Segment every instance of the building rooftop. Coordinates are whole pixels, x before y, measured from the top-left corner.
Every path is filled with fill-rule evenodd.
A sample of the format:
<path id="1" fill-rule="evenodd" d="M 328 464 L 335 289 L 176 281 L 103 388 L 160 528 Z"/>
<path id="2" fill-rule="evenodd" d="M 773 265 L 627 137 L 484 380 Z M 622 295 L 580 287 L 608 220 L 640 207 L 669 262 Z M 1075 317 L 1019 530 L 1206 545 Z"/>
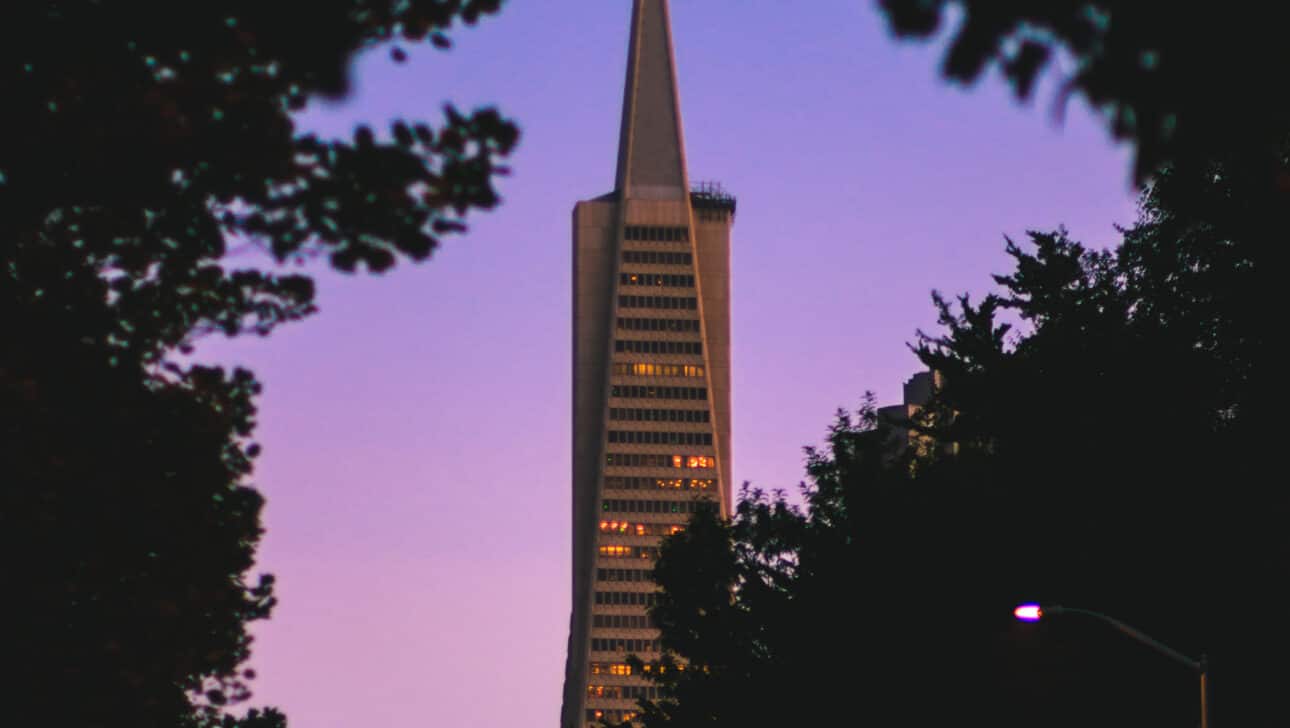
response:
<path id="1" fill-rule="evenodd" d="M 691 203 L 695 209 L 722 210 L 727 212 L 733 217 L 736 210 L 737 199 L 725 190 L 719 182 L 700 182 L 692 187 L 690 195 Z"/>

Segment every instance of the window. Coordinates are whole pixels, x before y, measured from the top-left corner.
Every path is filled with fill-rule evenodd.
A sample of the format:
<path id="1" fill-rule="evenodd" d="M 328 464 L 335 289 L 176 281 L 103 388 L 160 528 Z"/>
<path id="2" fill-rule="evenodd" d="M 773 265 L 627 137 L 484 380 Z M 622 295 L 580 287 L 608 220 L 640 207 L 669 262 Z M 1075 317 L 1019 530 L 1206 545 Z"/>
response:
<path id="1" fill-rule="evenodd" d="M 696 365 L 664 364 L 659 364 L 640 362 L 614 362 L 613 367 L 613 374 L 621 376 L 670 377 L 699 378 L 705 375 L 704 367 Z"/>
<path id="2" fill-rule="evenodd" d="M 591 650 L 599 652 L 661 652 L 661 645 L 659 640 L 634 639 L 630 638 L 591 638 Z"/>
<path id="3" fill-rule="evenodd" d="M 657 560 L 659 553 L 658 547 L 646 546 L 614 545 L 601 545 L 598 549 L 599 556 L 609 558 L 651 559 Z"/>
<path id="4" fill-rule="evenodd" d="M 619 308 L 649 308 L 675 310 L 697 310 L 697 299 L 692 297 L 647 296 L 628 295 L 620 295 L 618 299 Z"/>
<path id="5" fill-rule="evenodd" d="M 667 670 L 667 666 L 658 664 L 645 664 L 642 668 L 642 673 L 651 673 L 664 674 Z M 690 667 L 683 663 L 675 663 L 675 669 L 679 672 L 683 672 Z M 708 667 L 701 668 L 705 673 L 708 672 Z M 700 666 L 694 666 L 694 669 L 700 669 Z"/>
<path id="6" fill-rule="evenodd" d="M 606 465 L 612 467 L 662 467 L 673 468 L 706 469 L 715 468 L 715 457 L 703 455 L 669 455 L 649 453 L 625 453 L 611 452 L 606 454 Z"/>
<path id="7" fill-rule="evenodd" d="M 606 453 L 606 466 L 633 467 L 672 467 L 673 456 L 641 453 Z"/>
<path id="8" fill-rule="evenodd" d="M 589 666 L 589 672 L 594 675 L 618 675 L 627 676 L 632 674 L 631 666 L 627 664 L 621 663 L 591 662 Z"/>
<path id="9" fill-rule="evenodd" d="M 711 468 L 715 467 L 715 458 L 708 456 L 685 456 L 673 455 L 673 467 L 680 468 Z"/>
<path id="10" fill-rule="evenodd" d="M 614 385 L 611 389 L 611 396 L 620 398 L 639 399 L 671 399 L 694 400 L 706 400 L 707 396 L 706 388 L 627 385 Z"/>
<path id="11" fill-rule="evenodd" d="M 596 581 L 637 582 L 652 582 L 652 570 L 646 569 L 611 568 L 597 568 Z"/>
<path id="12" fill-rule="evenodd" d="M 588 684 L 588 697 L 595 697 L 617 699 L 646 699 L 653 700 L 658 698 L 661 694 L 661 689 L 654 686 L 620 685 L 604 685 Z"/>
<path id="13" fill-rule="evenodd" d="M 707 446 L 712 445 L 713 439 L 712 433 L 704 432 L 674 432 L 611 430 L 608 433 L 608 442 L 614 444 L 686 445 Z"/>
<path id="14" fill-rule="evenodd" d="M 617 408 L 610 408 L 610 420 L 658 422 L 707 423 L 711 420 L 709 410 L 681 410 L 659 409 Z"/>
<path id="15" fill-rule="evenodd" d="M 702 508 L 710 506 L 713 502 L 704 500 L 646 500 L 624 499 L 603 499 L 602 504 L 602 511 L 607 512 L 667 514 L 692 514 Z"/>
<path id="16" fill-rule="evenodd" d="M 613 709 L 587 709 L 586 714 L 587 721 L 602 721 L 612 724 L 619 724 L 633 720 L 639 715 L 638 711 L 633 710 Z"/>
<path id="17" fill-rule="evenodd" d="M 715 481 L 712 479 L 687 479 L 677 478 L 675 479 L 654 479 L 653 483 L 658 488 L 678 490 L 682 489 L 697 490 L 706 490 L 710 488 L 715 488 Z"/>
<path id="18" fill-rule="evenodd" d="M 654 629 L 655 626 L 647 615 L 599 614 L 594 614 L 593 619 L 593 627 L 617 629 Z"/>
<path id="19" fill-rule="evenodd" d="M 600 533 L 613 534 L 621 534 L 635 536 L 665 536 L 674 534 L 684 530 L 684 526 L 680 524 L 652 523 L 629 522 L 625 520 L 601 520 L 600 525 Z M 657 558 L 656 552 L 651 558 Z"/>
<path id="20" fill-rule="evenodd" d="M 651 341 L 615 340 L 615 351 L 619 353 L 673 354 L 682 355 L 702 355 L 702 344 L 698 342 Z"/>
<path id="21" fill-rule="evenodd" d="M 654 251 L 624 250 L 622 254 L 622 260 L 626 263 L 657 265 L 680 265 L 691 266 L 693 262 L 692 254 Z"/>
<path id="22" fill-rule="evenodd" d="M 629 477 L 605 477 L 604 482 L 604 490 L 648 490 L 659 489 L 680 490 L 684 489 L 695 490 L 706 490 L 710 488 L 715 488 L 715 481 L 710 479 L 670 478 Z"/>
<path id="23" fill-rule="evenodd" d="M 617 325 L 619 329 L 635 331 L 700 332 L 699 319 L 638 318 L 617 318 Z"/>
<path id="24" fill-rule="evenodd" d="M 653 606 L 657 600 L 657 592 L 617 591 L 595 591 L 594 596 L 594 603 L 598 605 L 613 606 Z"/>
<path id="25" fill-rule="evenodd" d="M 657 242 L 689 242 L 689 232 L 687 227 L 670 227 L 650 226 L 630 225 L 625 227 L 624 236 L 626 240 Z"/>
<path id="26" fill-rule="evenodd" d="M 620 285 L 627 286 L 646 286 L 665 287 L 694 288 L 696 278 L 692 275 L 649 273 L 620 273 Z"/>

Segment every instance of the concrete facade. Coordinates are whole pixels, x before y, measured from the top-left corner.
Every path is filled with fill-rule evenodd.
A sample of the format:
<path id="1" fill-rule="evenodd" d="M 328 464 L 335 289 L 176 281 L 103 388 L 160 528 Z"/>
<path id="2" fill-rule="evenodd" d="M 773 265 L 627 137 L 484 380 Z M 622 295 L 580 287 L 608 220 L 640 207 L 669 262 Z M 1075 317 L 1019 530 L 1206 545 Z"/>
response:
<path id="1" fill-rule="evenodd" d="M 658 658 L 658 631 L 648 625 L 648 603 L 657 588 L 648 578 L 660 542 L 671 530 L 683 527 L 698 502 L 712 502 L 728 518 L 732 504 L 730 436 L 730 234 L 736 202 L 714 185 L 692 190 L 688 179 L 667 0 L 634 0 L 615 191 L 577 204 L 573 213 L 573 441 L 572 446 L 573 602 L 560 727 L 581 728 L 605 719 L 631 719 L 638 698 L 651 696 L 652 682 L 626 666 L 626 655 L 635 654 L 647 662 Z"/>
<path id="2" fill-rule="evenodd" d="M 933 453 L 938 446 L 933 437 L 920 433 L 913 425 L 935 393 L 943 386 L 943 378 L 939 372 L 925 371 L 916 373 L 903 384 L 903 404 L 879 407 L 878 418 L 880 423 L 890 428 L 888 445 L 893 458 L 905 454 L 912 448 L 917 458 L 924 458 Z M 944 455 L 951 455 L 958 452 L 958 446 L 955 442 L 939 445 L 939 452 Z"/>

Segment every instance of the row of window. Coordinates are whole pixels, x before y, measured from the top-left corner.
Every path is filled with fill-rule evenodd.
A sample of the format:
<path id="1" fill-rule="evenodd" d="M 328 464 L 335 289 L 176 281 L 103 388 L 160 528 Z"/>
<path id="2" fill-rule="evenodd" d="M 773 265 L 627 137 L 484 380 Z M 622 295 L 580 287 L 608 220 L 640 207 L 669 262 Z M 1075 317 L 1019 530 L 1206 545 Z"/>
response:
<path id="1" fill-rule="evenodd" d="M 631 240 L 661 242 L 689 242 L 689 231 L 687 227 L 657 226 L 648 226 L 630 225 L 625 227 L 625 240 Z"/>
<path id="2" fill-rule="evenodd" d="M 693 288 L 695 284 L 695 276 L 686 274 L 636 273 L 620 273 L 620 285 L 650 286 L 688 288 Z"/>
<path id="3" fill-rule="evenodd" d="M 639 652 L 661 652 L 661 640 L 653 640 L 622 638 L 591 638 L 591 650 L 599 652 L 610 651 Z"/>
<path id="4" fill-rule="evenodd" d="M 625 629 L 652 629 L 656 627 L 647 615 L 606 614 L 594 614 L 593 619 L 593 627 L 600 628 Z"/>
<path id="5" fill-rule="evenodd" d="M 602 503 L 602 510 L 606 512 L 692 514 L 705 507 L 711 507 L 711 502 L 695 500 L 685 501 L 656 500 L 604 499 Z"/>
<path id="6" fill-rule="evenodd" d="M 640 713 L 635 710 L 613 709 L 587 709 L 586 714 L 587 720 L 598 721 L 602 721 L 612 724 L 620 724 L 624 722 L 635 720 Z"/>
<path id="7" fill-rule="evenodd" d="M 609 430 L 608 435 L 608 442 L 612 444 L 637 444 L 711 446 L 714 439 L 711 432 L 677 432 Z"/>
<path id="8" fill-rule="evenodd" d="M 596 574 L 596 581 L 635 582 L 653 582 L 652 569 L 603 568 L 598 568 Z"/>
<path id="9" fill-rule="evenodd" d="M 618 467 L 665 467 L 695 469 L 707 469 L 715 467 L 715 457 L 700 455 L 668 455 L 648 453 L 611 453 L 606 454 L 606 465 Z"/>
<path id="10" fill-rule="evenodd" d="M 606 685 L 589 684 L 587 693 L 588 697 L 616 699 L 641 699 L 656 700 L 661 696 L 662 692 L 660 688 L 652 686 Z"/>
<path id="11" fill-rule="evenodd" d="M 671 377 L 700 378 L 704 376 L 704 367 L 696 365 L 658 364 L 639 362 L 615 362 L 613 366 L 613 374 L 622 376 Z"/>
<path id="12" fill-rule="evenodd" d="M 684 530 L 684 526 L 679 524 L 647 523 L 634 523 L 623 520 L 601 520 L 599 530 L 603 533 L 613 533 L 640 536 L 667 536 Z"/>
<path id="13" fill-rule="evenodd" d="M 657 560 L 659 556 L 659 548 L 650 546 L 608 545 L 602 545 L 597 548 L 600 557 L 616 558 L 648 559 Z"/>
<path id="14" fill-rule="evenodd" d="M 594 596 L 594 603 L 598 605 L 615 606 L 629 605 L 634 606 L 653 606 L 657 600 L 657 592 L 619 591 L 595 591 Z"/>
<path id="15" fill-rule="evenodd" d="M 707 388 L 634 385 L 614 385 L 611 389 L 611 396 L 620 398 L 639 399 L 670 399 L 693 400 L 707 400 Z"/>
<path id="16" fill-rule="evenodd" d="M 615 352 L 623 353 L 695 355 L 702 355 L 702 342 L 679 341 L 637 340 L 615 340 Z"/>
<path id="17" fill-rule="evenodd" d="M 622 663 L 591 662 L 589 665 L 589 672 L 593 675 L 598 675 L 602 674 L 628 676 L 633 674 L 631 666 L 627 664 Z"/>
<path id="18" fill-rule="evenodd" d="M 632 666 L 624 663 L 590 662 L 588 671 L 593 675 L 614 675 L 629 676 L 633 674 Z M 667 672 L 668 667 L 664 665 L 652 664 L 644 664 L 641 670 L 642 674 L 650 674 L 654 673 L 663 674 Z M 675 663 L 675 669 L 679 672 L 683 672 L 689 667 L 683 663 Z M 701 669 L 705 672 L 709 672 L 708 668 L 695 666 L 694 669 Z"/>
<path id="19" fill-rule="evenodd" d="M 652 296 L 622 295 L 617 298 L 619 308 L 647 308 L 673 310 L 697 310 L 697 298 L 692 297 Z"/>
<path id="20" fill-rule="evenodd" d="M 604 482 L 604 488 L 608 490 L 650 490 L 657 489 L 680 490 L 706 490 L 715 487 L 715 480 L 709 479 L 672 478 L 621 477 L 605 477 Z"/>
<path id="21" fill-rule="evenodd" d="M 617 321 L 617 328 L 625 330 L 642 331 L 697 332 L 700 331 L 700 323 L 698 319 L 648 318 L 641 318 L 619 317 Z"/>
<path id="22" fill-rule="evenodd" d="M 709 410 L 683 410 L 628 408 L 610 408 L 610 420 L 656 422 L 707 423 L 711 420 Z"/>
<path id="23" fill-rule="evenodd" d="M 692 254 L 688 253 L 630 250 L 624 250 L 622 254 L 622 260 L 626 263 L 652 264 L 663 265 L 692 265 L 693 261 Z"/>

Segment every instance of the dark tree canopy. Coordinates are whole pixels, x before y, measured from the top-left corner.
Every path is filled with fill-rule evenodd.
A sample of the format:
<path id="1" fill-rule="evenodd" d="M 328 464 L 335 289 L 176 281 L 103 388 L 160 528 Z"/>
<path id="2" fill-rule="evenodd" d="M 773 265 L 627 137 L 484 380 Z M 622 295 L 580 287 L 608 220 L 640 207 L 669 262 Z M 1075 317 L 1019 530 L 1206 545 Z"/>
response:
<path id="1" fill-rule="evenodd" d="M 7 714 L 24 725 L 281 727 L 285 719 L 276 711 L 252 712 L 239 722 L 221 708 L 249 697 L 247 623 L 267 617 L 274 602 L 271 575 L 250 579 L 263 500 L 249 479 L 259 446 L 252 441 L 258 385 L 251 372 L 175 364 L 173 354 L 209 332 L 262 334 L 314 311 L 311 279 L 272 272 L 276 264 L 324 255 L 337 269 L 383 271 L 401 259 L 425 260 L 445 235 L 462 232 L 466 213 L 498 204 L 493 182 L 517 140 L 517 127 L 491 108 L 464 114 L 448 106 L 441 125 L 397 121 L 385 141 L 361 127 L 349 141 L 297 135 L 290 115 L 316 96 L 344 96 L 353 55 L 384 43 L 399 62 L 408 43 L 446 47 L 453 27 L 498 11 L 502 0 L 372 0 L 190 3 L 90 0 L 51 3 L 22 0 L 0 9 L 0 293 L 0 319 L 8 327 L 0 353 L 0 525 L 6 558 L 5 641 Z M 228 240 L 263 251 L 262 259 L 226 258 Z"/>
<path id="2" fill-rule="evenodd" d="M 1060 71 L 1059 111 L 1072 93 L 1081 95 L 1105 118 L 1114 137 L 1134 141 L 1138 153 L 1134 172 L 1140 182 L 1168 162 L 1178 166 L 1235 153 L 1264 167 L 1290 130 L 1290 97 L 1279 91 L 1290 84 L 1290 46 L 1284 39 L 1290 14 L 1282 3 L 1244 3 L 1237 5 L 1168 2 L 1161 0 L 1066 0 L 1042 2 L 1006 2 L 995 0 L 879 0 L 895 34 L 926 39 L 939 31 L 953 7 L 962 21 L 953 33 L 942 69 L 947 78 L 964 83 L 975 83 L 990 67 L 997 67 L 1009 80 L 1019 98 L 1030 98 L 1037 77 L 1067 53 L 1075 67 Z M 1283 200 L 1290 197 L 1290 180 L 1282 176 L 1279 183 Z"/>
<path id="3" fill-rule="evenodd" d="M 1059 232 L 1032 233 L 1026 245 L 1008 245 L 1015 269 L 997 279 L 1003 291 L 980 302 L 940 300 L 943 330 L 919 340 L 918 355 L 944 377 L 922 424 L 926 434 L 958 445 L 957 453 L 894 456 L 869 404 L 834 424 L 826 450 L 809 453 L 805 511 L 797 512 L 778 497 L 747 491 L 731 525 L 704 516 L 665 544 L 655 574 L 664 591 L 653 613 L 666 648 L 692 669 L 654 673 L 669 697 L 643 706 L 646 726 L 846 724 L 947 725 L 986 715 L 996 726 L 1194 726 L 1199 712 L 1196 676 L 1102 625 L 1069 618 L 1027 626 L 1011 619 L 1012 606 L 1030 600 L 1106 611 L 1192 656 L 1210 655 L 1214 720 L 1239 726 L 1278 726 L 1290 712 L 1283 688 L 1290 674 L 1279 655 L 1290 641 L 1286 625 L 1257 607 L 1276 604 L 1290 574 L 1289 499 L 1276 476 L 1279 459 L 1270 442 L 1270 328 L 1261 325 L 1270 295 L 1256 261 L 1280 233 L 1255 229 L 1241 212 L 1248 202 L 1221 165 L 1201 175 L 1161 174 L 1143 198 L 1142 216 L 1115 251 L 1088 250 Z M 1021 315 L 1016 331 L 999 320 L 1004 309 Z"/>
<path id="4" fill-rule="evenodd" d="M 229 238 L 251 241 L 278 261 L 324 253 L 340 269 L 386 270 L 401 255 L 417 261 L 427 257 L 444 234 L 463 230 L 462 218 L 470 208 L 491 208 L 498 200 L 491 183 L 497 163 L 516 144 L 516 128 L 491 109 L 465 115 L 448 106 L 442 128 L 396 122 L 389 142 L 378 142 L 370 130 L 358 129 L 351 143 L 295 135 L 290 114 L 316 95 L 344 93 L 351 54 L 389 40 L 447 42 L 444 34 L 458 18 L 470 22 L 500 6 L 500 0 L 439 0 L 432 2 L 235 2 L 187 4 L 83 1 L 62 3 L 24 2 L 6 6 L 0 49 L 0 87 L 7 101 L 0 150 L 0 252 L 21 244 L 73 245 L 98 268 L 117 272 L 112 289 L 139 325 L 155 310 L 172 329 L 158 339 L 163 345 L 205 326 L 264 331 L 279 319 L 306 312 L 311 291 L 301 278 L 254 274 L 226 275 L 218 265 Z"/>
<path id="5" fill-rule="evenodd" d="M 250 709 L 243 718 L 239 719 L 229 716 L 224 716 L 221 720 L 214 724 L 213 728 L 286 728 L 286 717 L 280 712 L 271 708 L 266 710 Z"/>

